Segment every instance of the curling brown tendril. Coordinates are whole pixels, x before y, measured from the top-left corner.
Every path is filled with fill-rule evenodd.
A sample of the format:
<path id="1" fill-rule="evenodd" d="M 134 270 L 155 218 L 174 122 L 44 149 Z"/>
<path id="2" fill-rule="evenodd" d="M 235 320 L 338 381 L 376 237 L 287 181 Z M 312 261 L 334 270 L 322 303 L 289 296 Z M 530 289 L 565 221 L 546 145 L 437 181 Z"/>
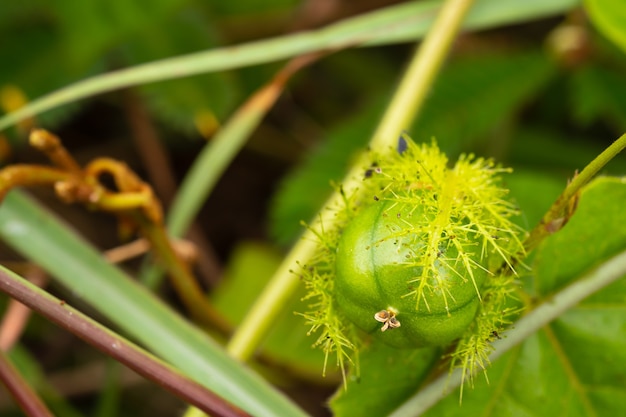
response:
<path id="1" fill-rule="evenodd" d="M 200 286 L 194 277 L 188 264 L 176 254 L 164 227 L 162 206 L 149 185 L 142 181 L 125 163 L 109 158 L 96 158 L 82 168 L 64 147 L 58 137 L 43 129 L 36 129 L 31 132 L 29 139 L 31 145 L 45 154 L 53 165 L 15 164 L 0 170 L 0 202 L 13 187 L 43 185 L 52 186 L 60 200 L 66 203 L 80 203 L 90 209 L 109 212 L 118 216 L 120 227 L 126 237 L 135 232 L 139 232 L 150 244 L 152 249 L 169 272 L 173 286 L 194 320 L 202 325 L 213 327 L 224 333 L 229 333 L 230 326 L 208 302 Z M 115 190 L 110 189 L 100 182 L 105 175 L 113 179 Z"/>

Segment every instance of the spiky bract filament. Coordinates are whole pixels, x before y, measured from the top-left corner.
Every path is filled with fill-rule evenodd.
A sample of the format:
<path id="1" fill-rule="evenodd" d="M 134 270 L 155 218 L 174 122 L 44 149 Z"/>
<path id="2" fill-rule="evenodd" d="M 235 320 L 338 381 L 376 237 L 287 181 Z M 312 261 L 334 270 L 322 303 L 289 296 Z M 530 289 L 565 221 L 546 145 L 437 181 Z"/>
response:
<path id="1" fill-rule="evenodd" d="M 335 212 L 335 225 L 316 234 L 319 241 L 318 251 L 310 263 L 302 266 L 302 276 L 307 288 L 312 310 L 304 315 L 314 331 L 322 331 L 317 343 L 327 353 L 336 352 L 339 366 L 342 370 L 360 345 L 354 324 L 368 333 L 370 328 L 354 320 L 348 308 L 338 308 L 336 278 L 337 253 L 343 231 L 372 227 L 372 240 L 363 250 L 368 251 L 388 245 L 392 247 L 393 267 L 402 271 L 403 282 L 393 282 L 374 270 L 377 288 L 389 289 L 377 305 L 375 294 L 367 293 L 367 297 L 352 296 L 343 298 L 376 305 L 365 306 L 368 317 L 376 327 L 374 313 L 392 307 L 398 310 L 397 318 L 403 325 L 384 333 L 411 332 L 411 326 L 420 314 L 429 315 L 434 322 L 459 314 L 475 314 L 476 308 L 466 308 L 469 304 L 460 300 L 455 286 L 465 285 L 463 297 L 467 296 L 468 284 L 471 297 L 480 300 L 477 314 L 468 328 L 449 340 L 460 338 L 451 363 L 473 374 L 475 366 L 484 367 L 490 346 L 488 340 L 506 321 L 508 299 L 514 285 L 513 277 L 502 277 L 501 265 L 514 274 L 511 256 L 522 252 L 521 236 L 523 232 L 509 220 L 516 212 L 515 206 L 506 199 L 507 191 L 500 186 L 499 174 L 511 171 L 496 165 L 492 160 L 463 154 L 451 168 L 447 158 L 434 143 L 417 145 L 407 137 L 402 137 L 397 148 L 382 154 L 372 154 L 370 165 L 364 167 L 361 187 L 345 197 L 341 206 L 326 208 Z M 355 226 L 353 221 L 373 220 L 371 215 L 358 217 L 360 213 L 370 212 L 373 205 L 378 205 L 381 221 L 375 225 L 359 224 Z M 431 343 L 446 340 L 446 334 Z M 365 257 L 369 260 L 376 258 L 373 253 Z M 427 340 L 415 346 L 428 345 Z"/>

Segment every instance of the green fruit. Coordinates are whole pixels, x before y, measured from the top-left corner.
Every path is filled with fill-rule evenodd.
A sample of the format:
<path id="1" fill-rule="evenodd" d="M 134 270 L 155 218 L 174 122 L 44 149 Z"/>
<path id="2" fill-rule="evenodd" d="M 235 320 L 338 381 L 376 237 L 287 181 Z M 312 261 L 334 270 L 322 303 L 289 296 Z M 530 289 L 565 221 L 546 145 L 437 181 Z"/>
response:
<path id="1" fill-rule="evenodd" d="M 365 332 L 371 333 L 386 343 L 395 347 L 408 348 L 427 346 L 444 346 L 460 337 L 473 320 L 480 302 L 478 292 L 487 274 L 484 270 L 474 265 L 480 260 L 471 253 L 459 254 L 459 248 L 480 253 L 478 241 L 460 242 L 458 237 L 446 235 L 445 225 L 438 228 L 433 225 L 442 223 L 433 214 L 425 213 L 422 205 L 410 206 L 391 201 L 377 201 L 357 214 L 350 222 L 342 233 L 337 248 L 335 294 L 338 305 L 348 319 Z"/>

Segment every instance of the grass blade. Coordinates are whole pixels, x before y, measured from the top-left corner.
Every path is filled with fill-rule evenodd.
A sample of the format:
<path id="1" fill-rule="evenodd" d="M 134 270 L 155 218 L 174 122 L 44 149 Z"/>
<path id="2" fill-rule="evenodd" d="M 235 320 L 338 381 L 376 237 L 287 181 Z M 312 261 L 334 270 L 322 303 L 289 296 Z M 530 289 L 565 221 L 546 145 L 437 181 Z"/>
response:
<path id="1" fill-rule="evenodd" d="M 0 290 L 39 313 L 51 321 L 86 341 L 96 348 L 128 366 L 139 374 L 147 378 L 173 393 L 177 396 L 215 416 L 230 417 L 241 417 L 248 414 L 228 403 L 201 385 L 185 377 L 173 368 L 119 335 L 111 331 L 25 279 L 0 266 Z M 23 382 L 20 390 L 19 384 L 12 383 L 18 386 L 12 392 L 22 393 L 21 397 L 16 395 L 23 407 L 36 407 L 40 401 Z M 20 382 L 18 377 L 4 379 L 5 380 Z M 39 411 L 37 415 L 53 416 Z"/>
<path id="2" fill-rule="evenodd" d="M 442 2 L 434 0 L 401 4 L 341 21 L 318 30 L 293 34 L 169 58 L 92 77 L 60 89 L 38 99 L 18 110 L 0 118 L 0 131 L 20 121 L 62 105 L 115 89 L 204 73 L 219 71 L 277 61 L 312 52 L 355 45 L 379 45 L 417 40 L 425 34 Z M 544 17 L 564 12 L 579 4 L 580 0 L 528 0 L 521 2 L 517 0 L 478 0 L 465 22 L 464 29 L 479 29 Z"/>
<path id="3" fill-rule="evenodd" d="M 98 252 L 64 225 L 52 214 L 18 191 L 11 191 L 0 207 L 0 236 L 9 245 L 47 271 L 61 283 L 146 347 L 196 381 L 255 416 L 303 416 L 307 415 L 258 376 L 226 355 L 222 348 L 201 331 L 173 311 L 116 267 L 106 262 Z"/>

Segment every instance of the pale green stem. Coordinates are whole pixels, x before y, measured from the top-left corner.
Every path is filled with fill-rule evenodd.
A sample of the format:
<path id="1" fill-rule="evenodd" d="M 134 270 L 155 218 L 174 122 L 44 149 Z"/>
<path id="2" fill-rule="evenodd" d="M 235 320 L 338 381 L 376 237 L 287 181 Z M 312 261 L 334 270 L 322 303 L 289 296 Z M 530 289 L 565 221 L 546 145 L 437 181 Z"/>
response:
<path id="1" fill-rule="evenodd" d="M 540 329 L 592 294 L 612 283 L 626 274 L 626 250 L 610 259 L 596 269 L 580 278 L 538 306 L 514 324 L 513 328 L 507 332 L 507 337 L 493 342 L 494 351 L 489 358 L 490 362 L 494 362 L 505 353 L 525 340 Z M 393 412 L 389 417 L 415 417 L 424 413 L 462 383 L 462 369 L 456 369 L 451 375 L 446 374 L 441 376 L 422 389 Z"/>
<path id="2" fill-rule="evenodd" d="M 403 130 L 408 129 L 414 119 L 421 109 L 429 91 L 445 57 L 446 57 L 452 43 L 473 0 L 448 0 L 442 8 L 431 30 L 420 46 L 414 58 L 410 63 L 403 78 L 397 88 L 391 103 L 388 107 L 370 143 L 371 148 L 382 150 L 386 147 L 395 145 L 399 136 Z"/>
<path id="3" fill-rule="evenodd" d="M 562 200 L 567 201 L 580 191 L 582 187 L 588 183 L 600 170 L 604 168 L 609 161 L 610 161 L 626 147 L 626 134 L 623 134 L 584 168 L 582 172 L 575 176 L 566 188 L 562 195 Z"/>
<path id="4" fill-rule="evenodd" d="M 395 146 L 401 132 L 408 127 L 419 111 L 432 82 L 462 22 L 464 14 L 473 0 L 448 0 L 443 5 L 437 18 L 419 50 L 415 54 L 371 142 L 371 148 L 382 149 Z M 246 360 L 252 355 L 284 306 L 298 287 L 300 265 L 306 264 L 316 249 L 318 243 L 314 234 L 333 227 L 333 215 L 326 210 L 322 210 L 319 214 L 317 220 L 292 249 L 264 290 L 253 305 L 227 346 L 228 353 L 237 359 Z M 342 183 L 344 191 L 349 194 L 359 186 L 362 176 L 363 165 L 356 162 Z M 333 207 L 341 203 L 342 197 L 339 193 L 334 193 L 324 207 Z M 413 74 L 417 71 L 419 75 Z"/>
<path id="5" fill-rule="evenodd" d="M 227 351 L 232 357 L 244 361 L 250 358 L 280 312 L 298 287 L 300 282 L 296 271 L 299 269 L 298 262 L 306 262 L 315 251 L 317 244 L 314 234 L 308 230 L 283 261 L 271 280 L 257 299 L 229 342 L 227 346 Z"/>
<path id="6" fill-rule="evenodd" d="M 626 147 L 626 134 L 624 134 L 619 138 L 592 161 L 577 175 L 572 180 L 550 208 L 536 227 L 532 231 L 524 243 L 524 247 L 527 252 L 533 249 L 545 238 L 552 233 L 546 228 L 551 222 L 560 219 L 568 220 L 564 218 L 573 213 L 567 213 L 567 208 L 571 201 L 580 191 L 604 166 Z"/>

